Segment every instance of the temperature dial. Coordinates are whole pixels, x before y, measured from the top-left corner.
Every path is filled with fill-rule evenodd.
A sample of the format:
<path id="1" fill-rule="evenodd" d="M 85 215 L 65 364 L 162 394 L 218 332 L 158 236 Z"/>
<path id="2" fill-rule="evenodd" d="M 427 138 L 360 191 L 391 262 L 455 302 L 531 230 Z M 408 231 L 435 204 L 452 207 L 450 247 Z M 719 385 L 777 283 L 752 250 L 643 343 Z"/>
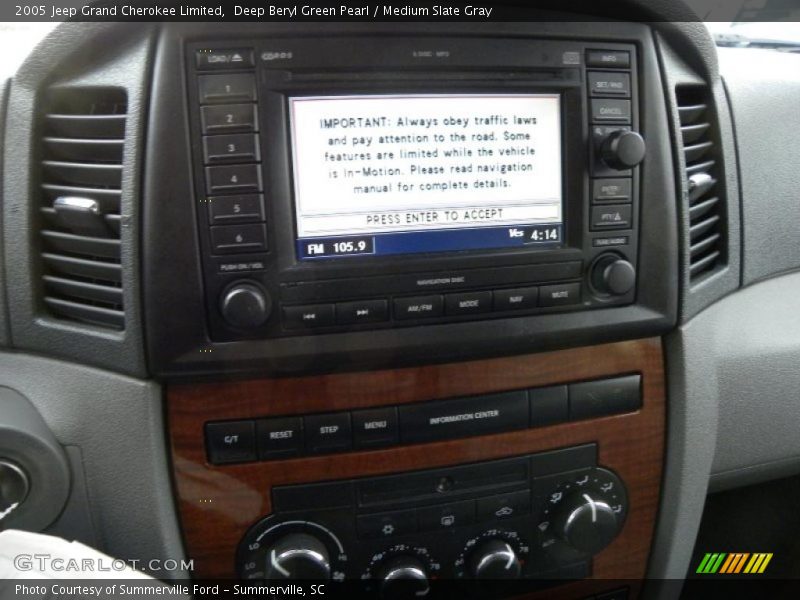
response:
<path id="1" fill-rule="evenodd" d="M 361 576 L 362 581 L 377 581 L 382 598 L 418 598 L 427 595 L 429 591 L 429 578 L 439 573 L 441 569 L 441 564 L 432 558 L 427 548 L 405 544 L 395 544 L 384 551 L 374 554 L 367 568 Z"/>
<path id="2" fill-rule="evenodd" d="M 381 582 L 380 589 L 382 598 L 389 599 L 398 599 L 420 597 L 427 595 L 430 589 L 426 568 L 421 561 L 414 557 L 401 555 L 390 560 L 382 569 L 380 575 Z"/>
<path id="3" fill-rule="evenodd" d="M 528 544 L 521 540 L 518 532 L 499 529 L 490 529 L 478 536 L 469 540 L 455 562 L 455 577 L 460 578 L 469 578 L 483 580 L 515 579 L 522 576 L 530 548 Z"/>
<path id="4" fill-rule="evenodd" d="M 480 545 L 472 555 L 470 560 L 471 566 L 470 570 L 474 579 L 515 579 L 521 576 L 521 564 L 516 552 L 509 543 L 500 539 L 495 539 L 487 541 Z"/>
<path id="5" fill-rule="evenodd" d="M 309 579 L 342 581 L 345 577 L 345 569 L 348 558 L 341 543 L 331 530 L 317 523 L 299 520 L 283 521 L 271 517 L 267 517 L 252 527 L 245 536 L 239 547 L 237 558 L 239 574 L 243 579 L 254 580 L 298 580 Z"/>
<path id="6" fill-rule="evenodd" d="M 331 571 L 328 551 L 324 544 L 314 536 L 304 533 L 293 533 L 285 536 L 276 541 L 267 551 L 267 562 L 265 574 L 265 579 L 289 579 L 293 580 L 306 579 L 329 579 Z"/>

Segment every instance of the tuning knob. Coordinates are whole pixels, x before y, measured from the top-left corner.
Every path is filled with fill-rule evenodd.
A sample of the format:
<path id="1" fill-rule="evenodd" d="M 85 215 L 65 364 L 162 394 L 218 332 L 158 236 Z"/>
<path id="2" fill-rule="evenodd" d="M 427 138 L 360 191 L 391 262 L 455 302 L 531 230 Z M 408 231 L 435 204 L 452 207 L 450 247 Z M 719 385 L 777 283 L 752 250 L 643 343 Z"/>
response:
<path id="1" fill-rule="evenodd" d="M 243 329 L 250 329 L 262 325 L 268 318 L 271 312 L 272 304 L 270 297 L 260 286 L 250 282 L 238 282 L 227 288 L 223 294 L 220 303 L 220 310 L 225 320 L 232 326 Z"/>
<path id="2" fill-rule="evenodd" d="M 324 580 L 330 577 L 330 566 L 328 550 L 324 544 L 314 536 L 303 533 L 293 533 L 285 536 L 276 541 L 274 545 L 267 550 L 267 561 L 265 573 L 265 579 L 283 579 L 300 580 L 305 579 Z"/>
<path id="3" fill-rule="evenodd" d="M 619 296 L 624 295 L 634 288 L 636 280 L 636 271 L 630 262 L 616 254 L 606 254 L 600 256 L 594 263 L 591 270 L 591 283 L 595 290 L 601 294 Z"/>
<path id="4" fill-rule="evenodd" d="M 625 130 L 615 130 L 606 137 L 603 141 L 600 148 L 600 155 L 604 163 L 613 169 L 618 170 L 627 170 L 641 163 L 646 153 L 646 148 L 644 140 L 637 132 Z"/>
<path id="5" fill-rule="evenodd" d="M 427 595 L 430 590 L 429 582 L 425 568 L 419 560 L 409 556 L 399 556 L 390 560 L 381 571 L 380 577 L 381 581 L 381 597 L 388 599 L 396 599 L 420 597 Z"/>
<path id="6" fill-rule="evenodd" d="M 472 576 L 476 579 L 517 579 L 521 574 L 521 564 L 514 549 L 506 542 L 501 540 L 490 540 L 479 546 L 473 555 L 470 562 Z"/>
<path id="7" fill-rule="evenodd" d="M 590 554 L 594 554 L 609 544 L 617 534 L 620 524 L 615 513 L 607 502 L 593 494 L 590 489 L 585 492 L 572 494 L 565 499 L 557 514 L 556 531 L 561 538 L 576 550 Z"/>

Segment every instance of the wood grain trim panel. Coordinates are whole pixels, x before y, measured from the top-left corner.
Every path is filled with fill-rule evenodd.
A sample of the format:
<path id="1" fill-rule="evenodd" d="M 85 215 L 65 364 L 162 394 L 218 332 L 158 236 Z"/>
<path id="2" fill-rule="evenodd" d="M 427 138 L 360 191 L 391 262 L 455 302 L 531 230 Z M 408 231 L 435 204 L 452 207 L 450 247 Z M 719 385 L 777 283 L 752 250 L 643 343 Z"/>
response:
<path id="1" fill-rule="evenodd" d="M 626 483 L 631 507 L 620 537 L 594 558 L 594 579 L 638 580 L 644 577 L 658 508 L 664 447 L 665 407 L 663 360 L 660 339 L 652 338 L 505 358 L 371 372 L 169 386 L 167 392 L 169 434 L 180 516 L 189 557 L 194 559 L 195 576 L 203 578 L 234 577 L 234 549 L 249 526 L 270 512 L 270 487 L 277 485 L 360 477 L 487 460 L 591 442 L 599 443 L 599 463 L 616 471 Z M 209 421 L 348 410 L 517 389 L 605 377 L 635 372 L 643 375 L 643 407 L 637 412 L 520 431 L 447 441 L 333 455 L 214 467 L 206 461 L 202 426 Z M 587 584 L 577 583 L 576 593 Z"/>

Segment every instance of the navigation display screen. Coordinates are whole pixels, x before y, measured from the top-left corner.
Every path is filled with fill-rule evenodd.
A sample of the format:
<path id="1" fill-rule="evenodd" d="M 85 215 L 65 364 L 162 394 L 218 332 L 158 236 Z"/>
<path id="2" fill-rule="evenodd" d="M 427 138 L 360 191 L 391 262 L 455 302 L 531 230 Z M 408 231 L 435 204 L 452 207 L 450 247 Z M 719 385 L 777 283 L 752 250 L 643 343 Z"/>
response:
<path id="1" fill-rule="evenodd" d="M 415 94 L 411 95 L 310 96 L 289 97 L 298 257 L 303 260 L 365 255 L 387 255 L 457 251 L 537 245 L 560 245 L 563 235 L 561 103 L 559 94 Z"/>

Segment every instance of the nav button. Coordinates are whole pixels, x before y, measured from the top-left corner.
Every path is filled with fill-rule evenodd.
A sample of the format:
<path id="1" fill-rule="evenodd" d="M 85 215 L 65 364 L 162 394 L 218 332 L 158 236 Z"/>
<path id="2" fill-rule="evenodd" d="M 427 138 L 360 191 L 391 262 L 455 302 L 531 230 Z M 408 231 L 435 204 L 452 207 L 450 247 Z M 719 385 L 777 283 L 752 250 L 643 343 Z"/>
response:
<path id="1" fill-rule="evenodd" d="M 437 317 L 441 316 L 443 311 L 443 299 L 441 295 L 431 295 L 433 296 L 398 298 L 394 299 L 394 306 L 395 318 L 399 320 L 404 320 Z"/>
<path id="2" fill-rule="evenodd" d="M 539 289 L 536 287 L 529 287 L 506 290 L 494 290 L 494 311 L 520 310 L 530 309 L 536 307 Z"/>

